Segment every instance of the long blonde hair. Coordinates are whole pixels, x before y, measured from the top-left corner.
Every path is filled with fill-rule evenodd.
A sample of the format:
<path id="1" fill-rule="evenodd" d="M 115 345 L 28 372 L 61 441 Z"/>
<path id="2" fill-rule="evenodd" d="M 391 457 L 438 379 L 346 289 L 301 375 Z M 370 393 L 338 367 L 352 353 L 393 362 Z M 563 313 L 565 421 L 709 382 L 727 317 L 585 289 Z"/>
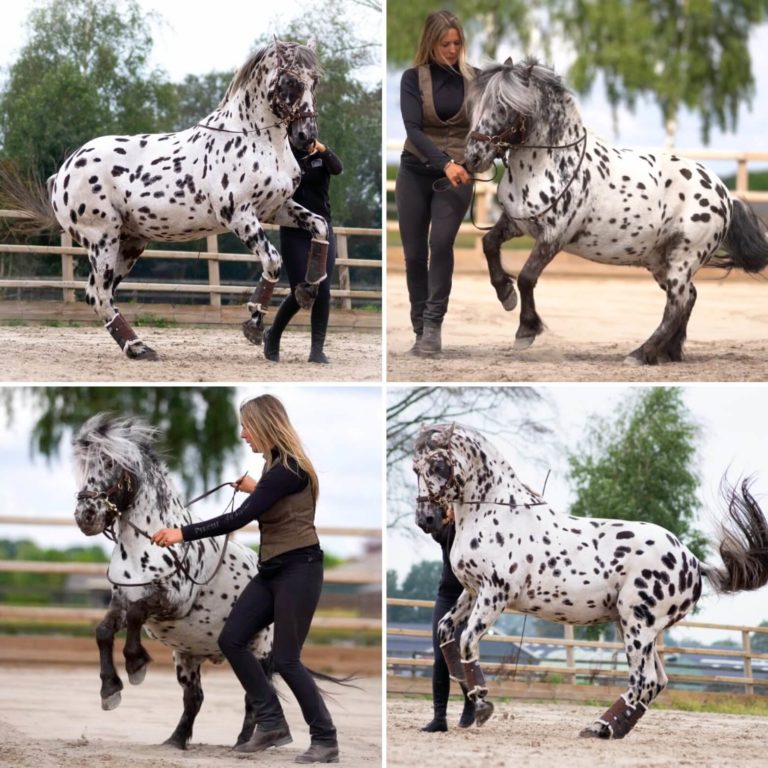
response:
<path id="1" fill-rule="evenodd" d="M 472 80 L 474 76 L 474 71 L 467 63 L 465 58 L 466 40 L 462 26 L 457 16 L 449 11 L 443 10 L 431 13 L 426 19 L 416 54 L 413 62 L 417 66 L 433 63 L 437 63 L 433 55 L 434 49 L 444 34 L 451 29 L 455 29 L 458 33 L 461 45 L 457 67 L 466 80 Z"/>
<path id="2" fill-rule="evenodd" d="M 273 395 L 265 394 L 243 402 L 240 407 L 240 417 L 243 426 L 253 438 L 261 445 L 273 447 L 279 452 L 277 462 L 290 469 L 289 458 L 294 459 L 299 468 L 307 474 L 314 500 L 317 500 L 319 493 L 318 477 L 312 464 L 304 449 L 300 439 L 289 419 L 287 412 L 282 402 Z M 270 452 L 266 452 L 265 457 L 268 469 L 275 463 Z"/>

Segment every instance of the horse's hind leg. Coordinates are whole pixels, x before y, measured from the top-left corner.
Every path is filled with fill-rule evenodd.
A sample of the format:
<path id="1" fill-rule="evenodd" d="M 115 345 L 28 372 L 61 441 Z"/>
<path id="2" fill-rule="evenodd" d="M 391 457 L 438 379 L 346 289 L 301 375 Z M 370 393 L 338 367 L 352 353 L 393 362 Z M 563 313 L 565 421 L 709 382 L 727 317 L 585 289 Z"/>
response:
<path id="1" fill-rule="evenodd" d="M 643 602 L 641 614 L 630 613 L 631 618 L 622 622 L 623 639 L 626 651 L 629 669 L 629 687 L 600 718 L 581 732 L 581 737 L 594 737 L 606 739 L 619 739 L 627 735 L 634 727 L 653 701 L 666 686 L 667 677 L 656 649 L 657 631 L 655 626 L 646 626 L 649 620 L 655 624 L 654 618 L 647 606 Z"/>
<path id="2" fill-rule="evenodd" d="M 193 732 L 194 723 L 203 702 L 204 696 L 201 684 L 200 668 L 201 662 L 200 657 L 194 657 L 178 651 L 174 651 L 174 658 L 177 680 L 183 689 L 183 699 L 184 709 L 181 717 L 173 733 L 164 743 L 182 749 L 186 749 Z"/>
<path id="3" fill-rule="evenodd" d="M 89 259 L 91 272 L 86 290 L 86 300 L 94 309 L 105 324 L 105 327 L 127 357 L 134 359 L 153 360 L 157 358 L 156 353 L 141 340 L 130 325 L 123 317 L 115 306 L 115 291 L 117 286 L 144 249 L 145 242 L 121 237 L 119 233 L 101 233 L 98 242 L 78 234 L 78 239 L 85 244 L 89 243 Z"/>
<path id="4" fill-rule="evenodd" d="M 484 235 L 482 240 L 484 253 L 487 263 L 491 282 L 495 289 L 498 298 L 505 310 L 510 311 L 517 305 L 517 296 L 514 285 L 514 279 L 504 270 L 501 260 L 501 250 L 503 243 L 514 237 L 520 236 L 522 232 L 513 221 L 503 212 L 495 225 Z"/>
<path id="5" fill-rule="evenodd" d="M 137 685 L 143 682 L 146 672 L 147 664 L 153 660 L 141 643 L 141 629 L 149 613 L 145 603 L 139 601 L 129 605 L 126 616 L 127 624 L 126 642 L 123 653 L 130 684 Z"/>
<path id="6" fill-rule="evenodd" d="M 115 709 L 121 702 L 121 692 L 123 685 L 117 673 L 113 658 L 114 636 L 125 625 L 124 612 L 117 605 L 111 605 L 105 617 L 96 628 L 96 637 L 100 659 L 100 676 L 102 683 L 100 692 L 102 709 L 107 710 Z"/>
<path id="7" fill-rule="evenodd" d="M 559 245 L 537 241 L 518 277 L 518 285 L 521 303 L 520 322 L 516 335 L 515 349 L 523 349 L 529 347 L 538 335 L 544 331 L 544 325 L 536 310 L 534 298 L 534 290 L 540 275 L 558 252 Z"/>

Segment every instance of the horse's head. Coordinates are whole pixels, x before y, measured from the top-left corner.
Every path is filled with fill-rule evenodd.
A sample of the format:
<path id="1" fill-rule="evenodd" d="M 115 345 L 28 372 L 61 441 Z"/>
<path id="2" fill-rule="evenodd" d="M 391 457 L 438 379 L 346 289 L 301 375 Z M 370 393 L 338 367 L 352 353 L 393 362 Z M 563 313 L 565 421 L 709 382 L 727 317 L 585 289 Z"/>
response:
<path id="1" fill-rule="evenodd" d="M 413 469 L 417 476 L 418 490 L 415 518 L 416 524 L 427 533 L 438 532 L 446 522 L 452 503 L 459 499 L 463 483 L 455 455 L 451 448 L 451 444 L 455 425 L 426 428 L 420 433 L 416 441 L 413 464 Z"/>
<path id="2" fill-rule="evenodd" d="M 275 42 L 276 64 L 274 72 L 267 81 L 267 96 L 273 113 L 288 124 L 289 140 L 297 150 L 304 151 L 311 148 L 318 136 L 315 90 L 318 81 L 317 62 L 313 43 L 307 46 L 289 43 Z"/>
<path id="3" fill-rule="evenodd" d="M 85 422 L 74 438 L 74 458 L 79 487 L 75 512 L 75 520 L 81 531 L 88 536 L 99 534 L 109 529 L 118 517 L 132 506 L 138 492 L 140 472 L 145 454 L 154 442 L 155 429 L 140 421 L 115 417 L 108 414 L 98 414 Z"/>
<path id="4" fill-rule="evenodd" d="M 470 173 L 483 172 L 492 166 L 495 159 L 505 156 L 510 147 L 524 142 L 530 132 L 530 123 L 536 98 L 531 86 L 531 75 L 536 62 L 527 62 L 515 65 L 510 58 L 505 63 L 490 66 L 480 72 L 472 82 L 469 100 L 472 127 L 466 141 L 465 166 Z"/>

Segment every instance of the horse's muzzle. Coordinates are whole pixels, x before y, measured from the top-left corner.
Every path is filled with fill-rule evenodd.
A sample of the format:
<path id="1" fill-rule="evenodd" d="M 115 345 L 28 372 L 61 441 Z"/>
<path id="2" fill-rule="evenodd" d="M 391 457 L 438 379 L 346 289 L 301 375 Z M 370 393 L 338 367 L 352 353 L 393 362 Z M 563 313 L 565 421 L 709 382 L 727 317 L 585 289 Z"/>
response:
<path id="1" fill-rule="evenodd" d="M 79 504 L 75 512 L 75 522 L 82 533 L 88 536 L 92 536 L 97 535 L 103 532 L 105 527 L 105 515 L 91 503 Z"/>
<path id="2" fill-rule="evenodd" d="M 440 532 L 445 522 L 445 509 L 441 506 L 432 502 L 417 502 L 415 521 L 418 527 L 423 531 L 430 534 Z"/>
<path id="3" fill-rule="evenodd" d="M 299 151 L 309 151 L 314 145 L 318 136 L 317 124 L 315 118 L 302 118 L 291 123 L 289 130 L 289 138 L 292 145 Z"/>

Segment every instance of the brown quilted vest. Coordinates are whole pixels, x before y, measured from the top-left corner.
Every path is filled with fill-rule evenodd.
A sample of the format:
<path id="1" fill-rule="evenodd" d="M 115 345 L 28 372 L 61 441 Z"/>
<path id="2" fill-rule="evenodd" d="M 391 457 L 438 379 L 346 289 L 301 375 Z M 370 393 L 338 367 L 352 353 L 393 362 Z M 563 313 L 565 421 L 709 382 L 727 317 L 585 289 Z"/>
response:
<path id="1" fill-rule="evenodd" d="M 305 488 L 300 492 L 283 497 L 259 517 L 258 521 L 260 532 L 260 546 L 259 557 L 261 561 L 265 561 L 291 550 L 318 544 L 319 540 L 314 526 L 315 502 L 312 495 L 311 484 L 308 482 Z M 264 466 L 262 477 L 268 469 Z"/>
<path id="2" fill-rule="evenodd" d="M 464 82 L 465 99 L 460 111 L 446 121 L 441 120 L 438 116 L 434 105 L 431 75 L 429 65 L 419 65 L 418 70 L 419 87 L 422 98 L 423 110 L 423 131 L 437 147 L 457 163 L 463 163 L 466 138 L 470 128 L 468 115 L 466 109 L 466 95 L 469 89 L 469 84 L 465 77 Z M 423 163 L 426 159 L 409 139 L 405 140 L 404 149 L 419 158 Z"/>

